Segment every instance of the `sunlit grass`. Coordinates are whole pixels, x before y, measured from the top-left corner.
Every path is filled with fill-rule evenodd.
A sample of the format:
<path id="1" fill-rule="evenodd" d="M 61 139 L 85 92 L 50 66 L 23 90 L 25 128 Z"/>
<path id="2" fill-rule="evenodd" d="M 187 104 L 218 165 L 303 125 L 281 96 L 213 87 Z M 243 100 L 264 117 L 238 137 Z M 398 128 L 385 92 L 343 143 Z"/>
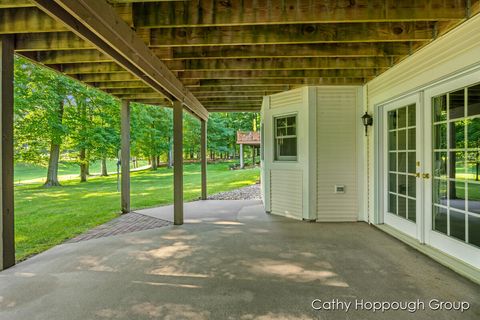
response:
<path id="1" fill-rule="evenodd" d="M 120 207 L 120 195 L 117 191 L 117 178 L 115 174 L 108 177 L 93 177 L 86 183 L 81 183 L 76 180 L 62 181 L 62 187 L 46 189 L 39 183 L 15 186 L 15 226 L 16 252 L 17 260 L 22 260 L 31 255 L 40 252 L 112 219 L 118 216 Z M 131 194 L 132 208 L 136 209 L 169 204 L 173 202 L 173 170 L 166 168 L 160 168 L 156 171 L 149 171 L 131 172 Z M 229 163 L 208 165 L 208 190 L 210 194 L 226 191 L 253 184 L 259 179 L 259 169 L 229 170 Z M 184 170 L 184 196 L 186 202 L 200 197 L 200 166 L 196 164 L 187 164 Z"/>
<path id="2" fill-rule="evenodd" d="M 22 163 L 15 163 L 15 169 L 14 180 L 16 184 L 33 183 L 39 183 L 44 182 L 47 171 L 47 167 L 38 165 Z M 79 175 L 79 165 L 72 162 L 61 162 L 59 165 L 59 180 L 65 180 L 78 179 Z M 90 174 L 95 175 L 100 174 L 100 161 L 92 161 L 90 165 Z M 116 160 L 110 158 L 107 162 L 107 167 L 109 174 L 114 174 L 116 171 Z M 146 160 L 139 160 L 137 165 L 142 166 L 148 165 Z"/>

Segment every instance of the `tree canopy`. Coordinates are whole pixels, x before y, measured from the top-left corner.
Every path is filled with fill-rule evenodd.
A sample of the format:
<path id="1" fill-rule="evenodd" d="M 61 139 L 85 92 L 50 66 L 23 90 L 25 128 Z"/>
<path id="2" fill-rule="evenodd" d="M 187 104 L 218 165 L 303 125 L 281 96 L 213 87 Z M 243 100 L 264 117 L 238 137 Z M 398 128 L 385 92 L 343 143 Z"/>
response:
<path id="1" fill-rule="evenodd" d="M 103 92 L 48 69 L 37 65 L 24 58 L 16 57 L 15 64 L 15 103 L 14 144 L 16 161 L 46 165 L 53 168 L 58 165 L 58 161 L 70 161 L 78 164 L 82 181 L 86 181 L 89 162 L 98 160 L 104 161 L 106 167 L 106 159 L 116 158 L 120 147 L 120 102 L 115 98 Z M 131 147 L 132 157 L 148 159 L 154 170 L 162 162 L 168 162 L 172 147 L 172 112 L 170 108 L 133 103 L 131 109 Z M 212 113 L 208 121 L 208 150 L 211 159 L 235 157 L 237 153 L 236 138 L 236 130 L 258 130 L 258 113 Z M 198 159 L 200 150 L 200 122 L 188 113 L 184 113 L 184 154 L 187 159 Z"/>

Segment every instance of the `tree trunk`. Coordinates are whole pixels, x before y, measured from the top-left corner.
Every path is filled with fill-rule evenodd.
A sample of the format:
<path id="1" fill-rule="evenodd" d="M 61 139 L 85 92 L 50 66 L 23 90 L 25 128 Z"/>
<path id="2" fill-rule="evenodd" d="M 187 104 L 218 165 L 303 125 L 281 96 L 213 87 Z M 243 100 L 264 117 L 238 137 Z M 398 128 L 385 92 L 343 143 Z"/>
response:
<path id="1" fill-rule="evenodd" d="M 85 148 L 86 140 L 85 142 L 86 138 L 83 134 L 81 143 L 82 142 L 79 154 L 80 162 L 80 182 L 86 182 L 87 180 L 86 154 L 86 146 Z M 78 105 L 80 109 L 81 128 L 82 132 L 86 132 L 87 115 L 87 111 L 86 104 L 84 103 L 79 103 Z"/>
<path id="2" fill-rule="evenodd" d="M 158 165 L 157 162 L 157 158 L 156 156 L 152 156 L 151 159 L 151 163 L 152 170 L 155 170 L 153 171 L 157 170 Z"/>
<path id="3" fill-rule="evenodd" d="M 172 153 L 173 151 L 171 147 L 171 145 L 170 145 L 168 153 L 168 167 L 171 168 L 173 167 L 173 153 Z"/>
<path id="4" fill-rule="evenodd" d="M 169 143 L 168 160 L 168 167 L 171 168 L 173 167 L 173 141 L 172 137 L 169 137 Z"/>
<path id="5" fill-rule="evenodd" d="M 60 186 L 58 179 L 58 167 L 59 163 L 61 142 L 62 142 L 61 134 L 57 132 L 52 132 L 49 161 L 47 173 L 47 179 L 44 185 L 46 187 Z M 61 125 L 63 120 L 64 106 L 64 100 L 60 101 L 59 106 L 57 113 L 58 120 L 58 124 Z"/>
<path id="6" fill-rule="evenodd" d="M 86 149 L 81 147 L 79 156 L 80 162 L 80 182 L 86 182 L 87 180 L 87 173 L 86 154 Z"/>
<path id="7" fill-rule="evenodd" d="M 58 180 L 58 168 L 60 152 L 60 144 L 52 142 L 51 143 L 49 161 L 47 175 L 47 180 L 45 184 L 43 185 L 46 187 L 61 186 L 61 185 Z"/>
<path id="8" fill-rule="evenodd" d="M 104 156 L 101 161 L 101 176 L 108 176 L 108 171 L 106 158 Z"/>
<path id="9" fill-rule="evenodd" d="M 89 172 L 90 166 L 90 154 L 89 150 L 86 150 L 85 165 L 85 171 L 87 176 L 90 176 L 90 170 Z"/>

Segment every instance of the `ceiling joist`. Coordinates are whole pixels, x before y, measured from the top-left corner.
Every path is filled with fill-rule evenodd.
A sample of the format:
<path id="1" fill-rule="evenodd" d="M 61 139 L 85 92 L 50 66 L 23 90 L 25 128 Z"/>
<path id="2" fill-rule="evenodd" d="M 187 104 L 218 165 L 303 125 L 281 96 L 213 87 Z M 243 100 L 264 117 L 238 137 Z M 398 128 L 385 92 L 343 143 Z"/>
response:
<path id="1" fill-rule="evenodd" d="M 286 0 L 280 2 L 267 0 L 221 1 L 200 0 L 171 3 L 159 2 L 149 2 L 133 5 L 133 22 L 136 27 L 152 28 L 204 26 L 229 26 L 252 25 L 291 24 L 320 23 L 382 22 L 394 21 L 436 21 L 461 19 L 465 17 L 466 1 L 454 1 L 432 0 L 419 1 L 375 0 L 335 1 L 312 0 L 308 1 Z"/>

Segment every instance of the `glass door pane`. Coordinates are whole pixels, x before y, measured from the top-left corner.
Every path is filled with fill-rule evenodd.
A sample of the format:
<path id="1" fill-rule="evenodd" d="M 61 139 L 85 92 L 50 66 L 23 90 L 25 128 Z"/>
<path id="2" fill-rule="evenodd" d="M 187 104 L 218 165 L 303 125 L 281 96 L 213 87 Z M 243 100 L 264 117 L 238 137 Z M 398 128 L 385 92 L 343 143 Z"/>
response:
<path id="1" fill-rule="evenodd" d="M 439 95 L 432 98 L 432 169 L 433 174 L 432 189 L 432 231 L 475 247 L 480 247 L 480 231 L 479 227 L 480 217 L 480 104 L 480 86 L 479 84 Z"/>
<path id="2" fill-rule="evenodd" d="M 387 212 L 412 222 L 416 221 L 416 200 L 417 195 L 416 190 L 416 112 L 417 112 L 415 103 L 392 110 L 387 113 L 388 133 L 387 151 L 388 153 L 387 169 L 388 173 L 388 203 Z"/>

